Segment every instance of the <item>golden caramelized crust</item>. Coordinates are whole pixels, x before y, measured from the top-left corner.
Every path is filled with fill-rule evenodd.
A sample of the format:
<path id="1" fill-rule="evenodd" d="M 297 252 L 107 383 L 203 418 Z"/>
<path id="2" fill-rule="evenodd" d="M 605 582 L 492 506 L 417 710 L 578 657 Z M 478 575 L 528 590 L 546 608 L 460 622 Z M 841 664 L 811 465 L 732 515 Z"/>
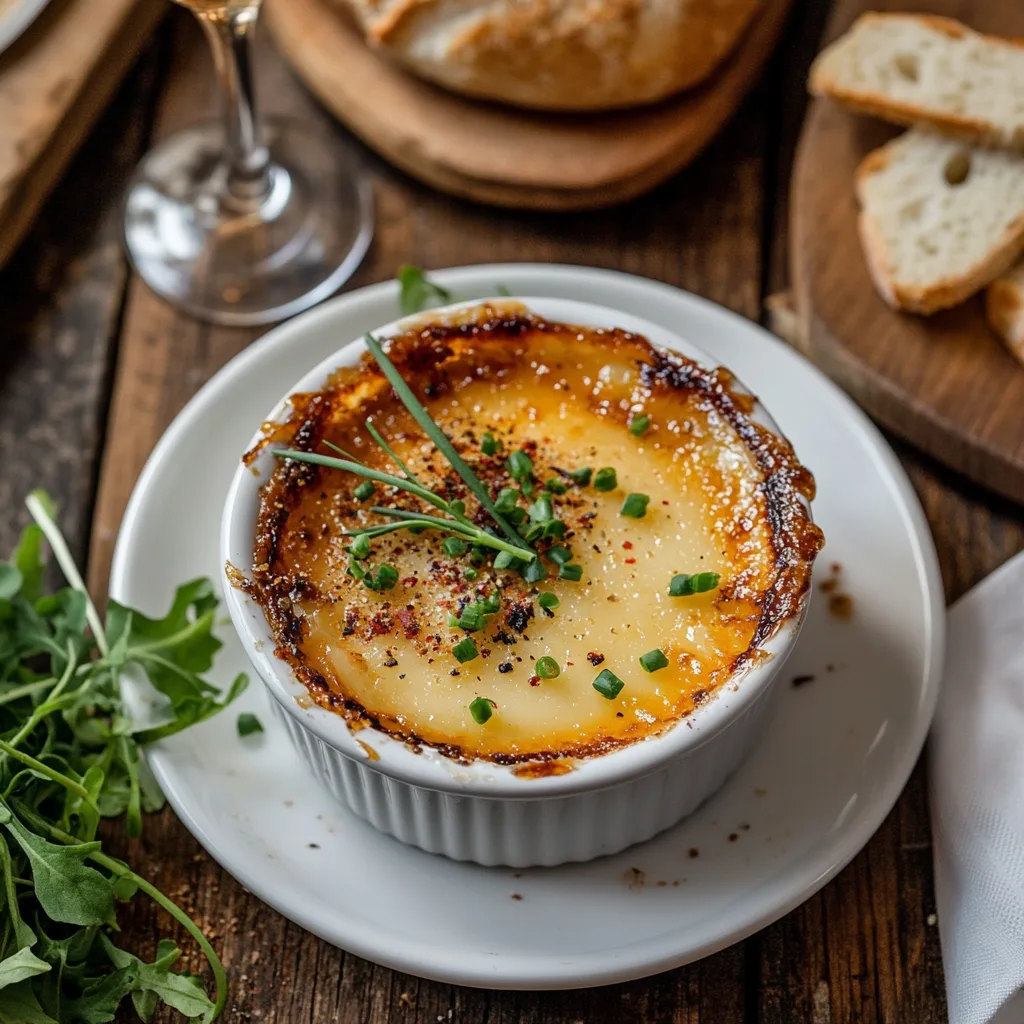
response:
<path id="1" fill-rule="evenodd" d="M 390 341 L 389 354 L 399 371 L 492 494 L 514 484 L 506 464 L 508 453 L 521 449 L 531 458 L 538 487 L 555 478 L 554 510 L 567 527 L 565 538 L 537 543 L 566 545 L 583 574 L 579 582 L 557 578 L 557 566 L 544 559 L 549 578 L 531 586 L 517 571 L 494 569 L 489 558 L 466 578 L 470 553 L 453 557 L 442 551 L 442 533 L 401 531 L 374 539 L 368 565 L 386 563 L 399 571 L 395 587 L 376 593 L 348 574 L 350 529 L 384 521 L 373 504 L 423 510 L 418 499 L 378 484 L 372 500 L 358 500 L 358 476 L 294 461 L 279 466 L 262 490 L 249 590 L 263 608 L 277 640 L 277 655 L 289 663 L 317 702 L 342 714 L 355 728 L 368 724 L 417 746 L 427 744 L 458 760 L 553 761 L 599 754 L 655 734 L 685 717 L 759 654 L 757 649 L 782 623 L 798 613 L 822 539 L 800 499 L 813 497 L 813 480 L 786 443 L 751 420 L 752 398 L 734 389 L 727 370 L 708 371 L 677 355 L 656 350 L 638 335 L 544 322 L 511 306 L 476 309 L 454 321 L 427 324 Z M 447 500 L 462 499 L 475 523 L 490 525 L 487 514 L 409 415 L 368 356 L 355 368 L 341 369 L 320 392 L 293 396 L 288 422 L 268 428 L 264 441 L 325 453 L 328 440 L 389 473 L 392 468 L 363 426 L 369 417 L 415 475 Z M 448 622 L 469 604 L 498 595 L 501 608 L 480 631 L 469 634 Z M 687 597 L 668 596 L 674 573 L 719 572 L 719 588 Z M 569 471 L 608 466 L 617 470 L 618 486 L 609 492 L 572 482 Z M 606 668 L 626 684 L 614 700 L 597 693 L 592 682 Z M 646 516 L 631 519 L 619 511 L 630 492 L 649 496 Z M 468 710 L 476 696 L 494 701 L 493 717 L 479 725 Z M 664 652 L 668 667 L 647 674 L 637 659 L 655 648 Z M 460 664 L 451 648 L 471 634 L 480 656 Z M 636 437 L 627 424 L 639 413 L 650 417 L 650 429 Z M 553 657 L 561 672 L 543 679 L 536 662 Z M 502 444 L 494 456 L 480 449 L 484 431 Z M 554 593 L 559 606 L 545 611 L 537 592 Z"/>

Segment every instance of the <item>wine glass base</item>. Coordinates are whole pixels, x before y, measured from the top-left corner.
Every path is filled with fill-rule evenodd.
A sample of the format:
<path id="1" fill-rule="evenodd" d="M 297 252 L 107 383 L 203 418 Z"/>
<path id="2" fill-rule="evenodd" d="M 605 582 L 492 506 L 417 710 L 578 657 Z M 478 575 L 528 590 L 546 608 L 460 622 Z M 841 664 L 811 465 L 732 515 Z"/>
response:
<path id="1" fill-rule="evenodd" d="M 339 140 L 316 134 L 298 123 L 268 118 L 264 130 L 271 161 L 269 194 L 252 204 L 235 204 L 226 196 L 225 137 L 220 123 L 205 122 L 184 129 L 149 152 L 140 164 L 125 196 L 124 241 L 131 263 L 150 288 L 173 305 L 201 319 L 231 326 L 264 325 L 293 315 L 332 295 L 353 273 L 366 253 L 373 230 L 372 195 L 368 182 L 358 172 L 352 155 Z"/>

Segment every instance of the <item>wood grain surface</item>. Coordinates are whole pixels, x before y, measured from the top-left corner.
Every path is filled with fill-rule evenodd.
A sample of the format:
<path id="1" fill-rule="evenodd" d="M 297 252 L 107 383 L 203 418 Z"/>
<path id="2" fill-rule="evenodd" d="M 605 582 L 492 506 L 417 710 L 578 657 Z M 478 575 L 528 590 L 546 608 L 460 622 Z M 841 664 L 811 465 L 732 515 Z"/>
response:
<path id="1" fill-rule="evenodd" d="M 169 811 L 147 818 L 143 839 L 129 842 L 115 823 L 106 830 L 112 853 L 129 859 L 195 913 L 223 955 L 233 986 L 226 1021 L 283 1024 L 614 1024 L 840 1024 L 875 1021 L 938 1024 L 946 1019 L 933 892 L 924 771 L 920 766 L 890 817 L 854 862 L 810 901 L 750 939 L 695 964 L 642 981 L 585 992 L 497 993 L 427 982 L 373 965 L 315 939 L 256 900 L 209 858 Z M 43 213 L 42 218 L 0 278 L 0 314 L 9 331 L 0 355 L 0 551 L 7 550 L 24 518 L 21 499 L 33 485 L 56 490 L 76 552 L 83 559 L 90 534 L 89 579 L 100 596 L 121 511 L 146 454 L 178 409 L 214 371 L 252 339 L 252 333 L 205 327 L 172 312 L 129 275 L 116 243 L 120 192 L 131 166 L 150 141 L 213 111 L 216 99 L 203 42 L 184 14 L 171 18 Z M 802 79 L 821 27 L 822 4 L 799 0 L 787 36 L 764 82 L 700 160 L 642 200 L 601 214 L 545 215 L 487 209 L 432 192 L 363 153 L 376 192 L 377 232 L 369 257 L 350 287 L 388 278 L 403 261 L 430 267 L 499 260 L 551 260 L 616 268 L 680 285 L 757 319 L 764 293 L 785 285 L 788 162 L 803 112 Z M 954 598 L 1024 545 L 1024 513 L 898 444 L 934 531 L 948 596 Z M 326 132 L 341 131 L 299 87 L 270 47 L 258 52 L 258 75 L 267 107 L 310 119 Z M 122 918 L 127 946 L 151 956 L 158 934 L 174 930 L 149 905 L 138 900 Z"/>
<path id="2" fill-rule="evenodd" d="M 853 174 L 863 156 L 897 132 L 875 120 L 850 114 L 828 100 L 816 100 L 809 111 L 793 176 L 793 275 L 795 294 L 808 353 L 880 422 L 959 471 L 1014 500 L 1024 503 L 1024 371 L 986 324 L 979 296 L 958 308 L 925 318 L 893 311 L 876 295 L 857 238 Z M 982 5 L 967 0 L 838 0 L 829 28 L 830 37 L 840 34 L 862 10 L 919 9 L 956 17 L 980 31 L 1024 37 L 1024 6 L 1017 0 L 990 0 Z"/>
<path id="3" fill-rule="evenodd" d="M 611 205 L 644 193 L 693 160 L 733 113 L 756 80 L 781 31 L 792 0 L 769 0 L 731 55 L 706 85 L 644 109 L 603 114 L 559 115 L 520 110 L 457 96 L 411 76 L 369 47 L 332 0 L 270 0 L 265 14 L 283 53 L 320 100 L 366 142 L 394 164 L 428 184 L 458 196 L 509 207 L 551 210 L 577 210 Z"/>
<path id="4" fill-rule="evenodd" d="M 0 266 L 13 252 L 38 210 L 97 119 L 164 10 L 152 0 L 62 0 L 50 5 L 20 38 L 0 56 Z"/>

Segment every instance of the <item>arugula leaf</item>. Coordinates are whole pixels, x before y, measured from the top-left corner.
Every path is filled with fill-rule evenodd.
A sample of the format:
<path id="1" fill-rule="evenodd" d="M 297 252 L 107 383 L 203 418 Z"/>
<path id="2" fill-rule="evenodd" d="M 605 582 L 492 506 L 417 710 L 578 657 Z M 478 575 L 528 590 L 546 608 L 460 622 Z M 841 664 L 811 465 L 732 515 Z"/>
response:
<path id="1" fill-rule="evenodd" d="M 21 590 L 24 582 L 21 572 L 13 565 L 5 563 L 0 563 L 0 599 L 10 600 Z"/>
<path id="2" fill-rule="evenodd" d="M 264 728 L 258 717 L 254 714 L 245 712 L 238 715 L 236 726 L 239 737 L 245 737 L 254 734 L 264 732 Z"/>
<path id="3" fill-rule="evenodd" d="M 452 301 L 453 297 L 452 292 L 427 278 L 423 270 L 413 265 L 406 264 L 399 268 L 396 276 L 400 286 L 400 309 L 403 316 L 411 315 L 433 306 L 443 305 Z"/>
<path id="4" fill-rule="evenodd" d="M 13 925 L 13 936 L 17 948 L 26 948 L 35 944 L 36 936 L 32 929 L 23 921 L 20 912 L 14 877 L 13 865 L 10 851 L 4 838 L 0 833 L 0 873 L 3 877 L 3 894 L 0 900 L 0 910 L 6 905 L 7 914 Z"/>
<path id="5" fill-rule="evenodd" d="M 61 1024 L 43 1010 L 33 990 L 31 981 L 26 980 L 19 983 L 0 990 L 0 1021 L 21 1024 Z"/>
<path id="6" fill-rule="evenodd" d="M 97 842 L 68 846 L 51 843 L 28 829 L 0 802 L 0 822 L 27 855 L 32 873 L 36 897 L 46 914 L 54 921 L 82 925 L 113 923 L 113 894 L 111 880 L 85 863 L 89 855 L 99 850 L 101 845 Z"/>
<path id="7" fill-rule="evenodd" d="M 20 593 L 27 601 L 36 601 L 42 594 L 45 565 L 42 555 L 44 535 L 38 524 L 32 523 L 24 528 L 19 541 L 12 555 L 11 563 L 19 572 L 22 578 Z"/>
<path id="8" fill-rule="evenodd" d="M 29 948 L 25 947 L 0 962 L 0 990 L 28 978 L 51 971 L 51 967 L 46 961 L 39 959 Z"/>

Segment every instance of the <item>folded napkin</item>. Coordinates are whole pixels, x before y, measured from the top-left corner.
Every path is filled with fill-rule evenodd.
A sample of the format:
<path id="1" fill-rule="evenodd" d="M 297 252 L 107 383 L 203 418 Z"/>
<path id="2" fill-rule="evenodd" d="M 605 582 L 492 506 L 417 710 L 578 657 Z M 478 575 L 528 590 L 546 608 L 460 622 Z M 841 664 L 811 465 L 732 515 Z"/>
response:
<path id="1" fill-rule="evenodd" d="M 945 679 L 930 743 L 930 792 L 938 916 L 951 1024 L 1024 1024 L 1024 553 L 1012 559 L 956 603 L 950 611 Z"/>

